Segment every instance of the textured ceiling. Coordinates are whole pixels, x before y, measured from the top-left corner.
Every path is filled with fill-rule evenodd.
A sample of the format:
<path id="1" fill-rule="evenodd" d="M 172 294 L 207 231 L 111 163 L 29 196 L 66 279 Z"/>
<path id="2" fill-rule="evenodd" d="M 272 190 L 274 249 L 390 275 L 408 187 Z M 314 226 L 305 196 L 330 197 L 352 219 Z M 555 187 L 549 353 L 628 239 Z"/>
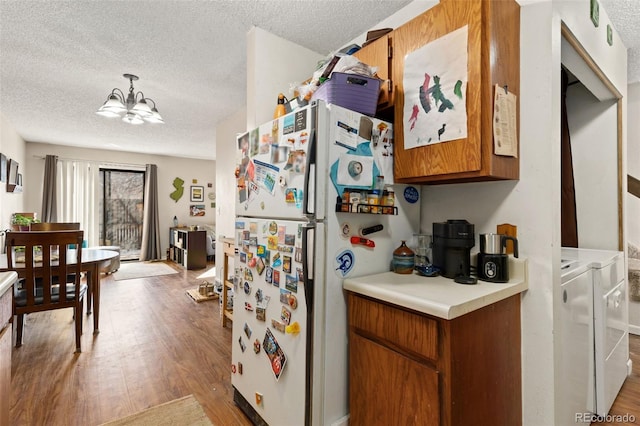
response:
<path id="1" fill-rule="evenodd" d="M 602 5 L 610 19 L 628 51 L 628 84 L 634 83 L 640 81 L 640 0 L 601 0 Z"/>
<path id="2" fill-rule="evenodd" d="M 125 1 L 89 0 L 60 1 L 0 0 L 0 111 L 27 141 L 195 158 L 215 159 L 216 124 L 245 106 L 246 99 L 246 34 L 253 25 L 322 54 L 327 54 L 352 40 L 407 4 L 410 0 L 391 1 L 369 0 L 266 0 L 207 1 L 203 0 L 129 0 Z M 93 114 L 114 87 L 127 91 L 129 82 L 122 77 L 123 73 L 137 74 L 141 79 L 134 83 L 135 89 L 156 102 L 166 124 L 133 126 L 116 119 L 109 120 Z M 602 4 L 626 45 L 631 48 L 629 63 L 629 81 L 640 81 L 640 21 L 638 0 L 602 0 Z"/>
<path id="3" fill-rule="evenodd" d="M 197 158 L 215 159 L 215 125 L 246 105 L 246 36 L 251 27 L 256 26 L 321 54 L 328 54 L 366 31 L 410 2 L 369 0 L 339 1 L 297 1 L 293 0 L 259 1 L 240 0 L 234 1 L 144 1 L 16 1 L 0 0 L 0 111 L 26 141 Z M 114 87 L 127 91 L 130 83 L 121 76 L 125 73 L 137 74 L 141 79 L 134 83 L 134 88 L 155 101 L 166 124 L 133 126 L 116 119 L 107 119 L 94 114 Z"/>

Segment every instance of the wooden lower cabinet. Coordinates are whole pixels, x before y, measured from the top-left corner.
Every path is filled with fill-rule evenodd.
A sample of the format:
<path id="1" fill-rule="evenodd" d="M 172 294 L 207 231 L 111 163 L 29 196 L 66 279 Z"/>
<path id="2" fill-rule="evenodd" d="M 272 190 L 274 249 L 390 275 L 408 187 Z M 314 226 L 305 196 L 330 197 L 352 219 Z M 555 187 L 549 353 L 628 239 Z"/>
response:
<path id="1" fill-rule="evenodd" d="M 350 425 L 477 425 L 520 425 L 522 414 L 521 391 L 520 295 L 516 295 L 452 320 L 445 320 L 348 292 L 349 321 L 349 381 Z"/>

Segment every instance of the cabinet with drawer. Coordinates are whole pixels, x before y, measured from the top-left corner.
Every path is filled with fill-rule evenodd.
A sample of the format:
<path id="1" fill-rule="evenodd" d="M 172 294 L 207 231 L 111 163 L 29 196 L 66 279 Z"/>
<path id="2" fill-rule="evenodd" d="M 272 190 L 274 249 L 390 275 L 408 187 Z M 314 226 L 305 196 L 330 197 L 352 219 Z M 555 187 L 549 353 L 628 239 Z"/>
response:
<path id="1" fill-rule="evenodd" d="M 477 425 L 521 425 L 521 383 L 520 296 L 516 295 L 450 320 L 435 317 L 348 291 L 349 344 L 349 373 L 350 425 L 380 424 Z"/>
<path id="2" fill-rule="evenodd" d="M 12 271 L 10 272 L 0 272 L 0 375 L 0 425 L 8 425 L 10 421 L 11 387 L 11 364 L 12 342 L 12 329 L 11 325 L 13 316 L 13 287 L 17 280 L 17 274 Z"/>

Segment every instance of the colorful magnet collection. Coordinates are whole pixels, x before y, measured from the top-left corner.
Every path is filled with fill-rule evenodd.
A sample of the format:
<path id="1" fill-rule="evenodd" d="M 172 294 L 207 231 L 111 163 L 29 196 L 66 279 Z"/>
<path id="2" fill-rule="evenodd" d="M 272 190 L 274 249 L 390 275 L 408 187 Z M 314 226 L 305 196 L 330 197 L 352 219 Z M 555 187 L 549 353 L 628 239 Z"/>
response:
<path id="1" fill-rule="evenodd" d="M 288 336 L 283 343 L 287 344 L 291 338 L 297 339 L 301 330 L 300 322 L 296 320 L 304 318 L 304 312 L 298 309 L 300 299 L 297 296 L 299 286 L 304 284 L 304 273 L 300 264 L 302 260 L 302 226 L 298 225 L 296 230 L 289 229 L 276 221 L 266 221 L 262 224 L 254 221 L 238 221 L 236 224 L 239 252 L 237 256 L 236 277 L 235 281 L 242 291 L 236 293 L 236 297 L 245 299 L 237 301 L 244 306 L 245 315 L 255 315 L 256 321 L 246 321 L 243 326 L 244 334 L 237 340 L 244 356 L 260 356 L 263 351 L 269 362 L 265 364 L 271 371 L 277 381 L 283 373 L 287 360 L 285 349 L 274 334 L 279 332 L 283 336 Z M 278 304 L 273 308 L 268 308 L 272 286 L 277 287 L 279 292 Z M 242 363 L 232 365 L 232 372 L 242 374 Z M 253 355 L 246 351 L 247 342 L 253 342 Z M 260 364 L 243 362 L 246 368 Z"/>

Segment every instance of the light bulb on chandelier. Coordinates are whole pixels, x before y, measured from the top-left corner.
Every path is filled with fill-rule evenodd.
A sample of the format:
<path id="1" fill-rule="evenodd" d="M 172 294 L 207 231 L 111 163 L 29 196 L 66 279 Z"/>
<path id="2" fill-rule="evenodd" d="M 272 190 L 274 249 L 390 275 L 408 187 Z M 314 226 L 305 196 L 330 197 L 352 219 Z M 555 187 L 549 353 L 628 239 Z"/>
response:
<path id="1" fill-rule="evenodd" d="M 140 91 L 136 93 L 133 86 L 133 81 L 139 80 L 138 76 L 131 74 L 124 74 L 122 75 L 130 81 L 130 86 L 128 94 L 125 99 L 124 93 L 119 88 L 114 88 L 109 95 L 106 102 L 96 112 L 96 114 L 110 118 L 121 117 L 123 121 L 133 125 L 141 124 L 145 121 L 152 123 L 164 124 L 164 120 L 159 114 L 154 101 L 152 99 L 144 97 L 144 94 Z M 148 102 L 152 103 L 153 107 L 149 106 Z"/>

